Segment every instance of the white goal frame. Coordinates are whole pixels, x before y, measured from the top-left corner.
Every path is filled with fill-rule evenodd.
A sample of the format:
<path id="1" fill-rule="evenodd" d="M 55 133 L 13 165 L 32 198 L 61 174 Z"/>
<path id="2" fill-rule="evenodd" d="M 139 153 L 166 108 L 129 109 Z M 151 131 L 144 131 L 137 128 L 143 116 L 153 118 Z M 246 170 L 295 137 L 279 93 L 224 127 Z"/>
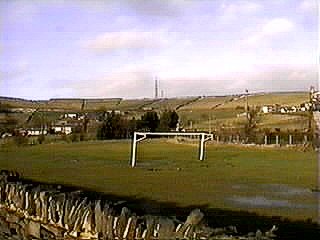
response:
<path id="1" fill-rule="evenodd" d="M 204 132 L 157 132 L 134 132 L 133 141 L 132 139 L 131 159 L 131 166 L 133 169 L 136 165 L 137 156 L 137 143 L 138 143 L 144 140 L 149 136 L 198 136 L 200 137 L 199 148 L 199 161 L 203 161 L 205 157 L 204 151 L 205 153 L 205 143 L 210 140 L 213 140 L 213 134 L 209 134 Z"/>

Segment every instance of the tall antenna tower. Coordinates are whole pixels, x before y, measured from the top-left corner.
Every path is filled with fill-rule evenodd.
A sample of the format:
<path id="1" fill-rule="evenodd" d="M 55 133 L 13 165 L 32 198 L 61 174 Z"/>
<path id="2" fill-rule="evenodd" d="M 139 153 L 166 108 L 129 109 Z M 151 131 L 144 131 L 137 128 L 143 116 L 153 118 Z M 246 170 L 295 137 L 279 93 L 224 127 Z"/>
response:
<path id="1" fill-rule="evenodd" d="M 155 78 L 155 99 L 159 98 L 158 97 L 158 81 L 156 76 Z"/>

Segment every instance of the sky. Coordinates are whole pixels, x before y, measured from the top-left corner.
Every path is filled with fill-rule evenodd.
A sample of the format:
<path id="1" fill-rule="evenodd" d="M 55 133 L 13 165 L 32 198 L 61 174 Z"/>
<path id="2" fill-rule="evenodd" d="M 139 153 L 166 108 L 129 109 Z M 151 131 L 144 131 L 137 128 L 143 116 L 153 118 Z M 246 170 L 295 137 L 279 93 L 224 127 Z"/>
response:
<path id="1" fill-rule="evenodd" d="M 319 38 L 318 14 L 319 8 L 317 0 L 123 0 L 31 0 L 0 0 L 0 96 L 17 97 L 30 99 L 69 98 L 107 98 L 111 97 L 134 98 L 154 98 L 154 79 L 158 78 L 165 97 L 236 94 L 243 93 L 247 88 L 250 92 L 271 91 L 307 91 L 311 85 L 318 86 L 319 50 L 318 46 Z"/>

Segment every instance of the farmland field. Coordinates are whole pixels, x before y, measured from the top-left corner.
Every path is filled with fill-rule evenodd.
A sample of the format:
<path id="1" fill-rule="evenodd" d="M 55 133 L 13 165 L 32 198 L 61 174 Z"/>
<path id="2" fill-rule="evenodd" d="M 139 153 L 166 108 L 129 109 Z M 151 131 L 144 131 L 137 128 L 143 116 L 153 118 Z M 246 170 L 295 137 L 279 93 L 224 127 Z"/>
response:
<path id="1" fill-rule="evenodd" d="M 297 148 L 268 148 L 231 146 L 208 144 L 207 151 L 207 158 L 203 163 L 197 160 L 197 145 L 189 143 L 179 143 L 173 140 L 153 140 L 144 142 L 138 146 L 138 161 L 137 168 L 129 168 L 130 148 L 130 141 L 83 142 L 70 144 L 58 143 L 25 147 L 1 146 L 0 153 L 0 169 L 10 169 L 21 172 L 23 176 L 34 180 L 55 183 L 62 183 L 90 189 L 107 194 L 125 197 L 132 197 L 140 199 L 148 199 L 160 202 L 170 202 L 182 207 L 193 205 L 202 205 L 211 208 L 231 210 L 237 211 L 242 210 L 269 216 L 274 215 L 303 220 L 310 219 L 317 220 L 317 196 L 310 190 L 316 188 L 317 180 L 317 166 L 316 153 L 312 150 L 303 151 Z"/>
<path id="2" fill-rule="evenodd" d="M 287 106 L 291 106 L 299 105 L 302 103 L 308 102 L 309 100 L 309 96 L 307 92 L 302 92 L 300 93 L 273 93 L 254 95 L 248 97 L 248 102 L 249 106 L 257 106 L 270 105 L 277 104 Z M 245 104 L 245 99 L 244 97 L 243 98 L 239 98 L 239 99 L 228 103 L 218 108 L 235 108 L 238 106 L 244 106 Z"/>
<path id="3" fill-rule="evenodd" d="M 230 100 L 231 99 L 233 99 L 229 96 L 227 97 L 208 97 L 202 98 L 197 101 L 187 105 L 181 108 L 181 110 L 197 110 L 204 109 L 208 110 L 213 108 L 220 104 L 221 104 Z"/>
<path id="4" fill-rule="evenodd" d="M 190 127 L 190 122 L 193 122 L 193 128 L 208 131 L 211 122 L 212 129 L 219 127 L 222 125 L 238 128 L 243 126 L 246 121 L 245 115 L 239 117 L 238 115 L 245 112 L 245 106 L 246 102 L 244 97 L 240 98 L 236 98 L 232 101 L 229 101 L 233 98 L 229 97 L 206 97 L 185 106 L 178 111 L 180 117 L 185 127 Z M 254 95 L 248 97 L 248 101 L 249 107 L 257 106 L 261 107 L 265 105 L 271 105 L 278 104 L 282 106 L 297 106 L 308 101 L 308 93 L 304 92 L 299 93 L 273 93 Z M 259 119 L 258 128 L 262 129 L 265 128 L 298 129 L 303 129 L 307 127 L 308 123 L 308 118 L 306 114 L 305 115 L 297 116 L 285 114 L 260 114 Z"/>
<path id="5" fill-rule="evenodd" d="M 188 103 L 197 99 L 196 97 L 187 97 L 183 98 L 176 98 L 162 99 L 153 103 L 147 106 L 159 110 L 164 110 L 166 109 L 173 110 L 180 106 L 182 106 Z"/>
<path id="6" fill-rule="evenodd" d="M 143 106 L 148 105 L 152 103 L 157 100 L 151 99 L 134 99 L 130 100 L 129 99 L 125 100 L 122 100 L 117 106 L 118 109 L 121 110 L 125 111 L 126 110 L 138 110 L 143 107 Z"/>

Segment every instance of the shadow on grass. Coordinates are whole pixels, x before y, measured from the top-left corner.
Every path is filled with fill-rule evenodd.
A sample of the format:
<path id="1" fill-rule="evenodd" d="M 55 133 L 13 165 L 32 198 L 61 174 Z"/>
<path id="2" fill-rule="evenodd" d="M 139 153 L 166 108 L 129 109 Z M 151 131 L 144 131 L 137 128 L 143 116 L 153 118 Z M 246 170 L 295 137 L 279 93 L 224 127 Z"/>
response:
<path id="1" fill-rule="evenodd" d="M 199 208 L 205 214 L 205 218 L 209 226 L 213 228 L 232 226 L 236 226 L 240 234 L 244 235 L 250 232 L 254 232 L 259 229 L 265 232 L 275 225 L 280 229 L 276 232 L 278 240 L 301 239 L 314 240 L 319 239 L 320 235 L 320 225 L 310 220 L 303 221 L 301 220 L 292 220 L 276 216 L 272 217 L 259 215 L 251 212 L 243 211 L 239 211 L 211 208 L 207 205 L 192 205 L 185 207 L 179 207 L 176 203 L 170 202 L 160 202 L 145 198 L 128 197 L 102 193 L 94 191 L 90 189 L 58 183 L 53 184 L 49 183 L 42 183 L 28 179 L 23 179 L 23 183 L 37 184 L 54 189 L 58 188 L 63 192 L 71 192 L 81 190 L 80 196 L 86 197 L 90 200 L 102 199 L 103 203 L 104 201 L 115 203 L 114 210 L 120 214 L 122 207 L 127 207 L 138 215 L 153 215 L 170 217 L 174 216 L 181 221 L 185 221 L 190 212 L 195 208 Z"/>

